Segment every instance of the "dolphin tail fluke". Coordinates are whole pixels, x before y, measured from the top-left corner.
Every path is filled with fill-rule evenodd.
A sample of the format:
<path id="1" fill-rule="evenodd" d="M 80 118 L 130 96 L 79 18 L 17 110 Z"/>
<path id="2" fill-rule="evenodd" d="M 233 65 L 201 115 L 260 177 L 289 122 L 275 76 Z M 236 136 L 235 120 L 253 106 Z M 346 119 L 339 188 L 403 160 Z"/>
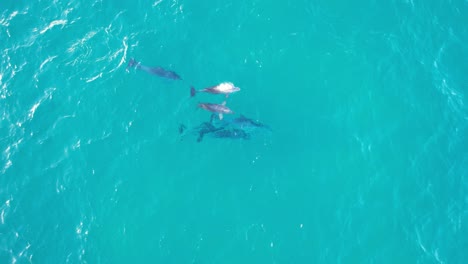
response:
<path id="1" fill-rule="evenodd" d="M 192 85 L 191 87 L 190 92 L 191 97 L 194 97 L 195 96 L 197 91 L 195 89 Z"/>

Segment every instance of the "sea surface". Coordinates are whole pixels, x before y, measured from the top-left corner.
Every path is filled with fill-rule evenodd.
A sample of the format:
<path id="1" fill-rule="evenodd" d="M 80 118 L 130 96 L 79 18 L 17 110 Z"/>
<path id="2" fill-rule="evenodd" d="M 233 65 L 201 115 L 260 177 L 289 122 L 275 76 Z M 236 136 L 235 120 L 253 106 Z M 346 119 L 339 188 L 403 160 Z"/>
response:
<path id="1" fill-rule="evenodd" d="M 468 0 L 365 0 L 361 1 L 313 0 L 191 1 L 187 0 L 125 1 L 25 1 L 1 0 L 0 5 L 0 263 L 393 263 L 468 263 Z M 197 143 L 197 126 L 210 120 L 210 113 L 197 107 L 198 102 L 223 103 L 236 112 L 225 119 L 242 115 L 266 125 L 271 129 L 252 128 L 248 139 L 216 138 L 208 135 Z M 200 89 L 228 81 L 242 89 L 229 97 L 201 93 L 190 99 L 190 86 Z M 183 80 L 166 79 L 126 66 L 132 57 L 146 66 L 159 66 L 179 74 Z M 182 125 L 194 133 L 178 133 Z"/>

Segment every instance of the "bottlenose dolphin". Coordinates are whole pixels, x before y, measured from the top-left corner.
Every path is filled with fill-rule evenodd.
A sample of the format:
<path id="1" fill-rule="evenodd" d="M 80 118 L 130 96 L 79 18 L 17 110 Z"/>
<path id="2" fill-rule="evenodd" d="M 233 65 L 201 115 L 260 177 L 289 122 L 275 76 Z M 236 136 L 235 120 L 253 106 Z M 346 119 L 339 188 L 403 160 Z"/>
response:
<path id="1" fill-rule="evenodd" d="M 240 116 L 231 120 L 230 122 L 240 127 L 240 128 L 251 127 L 261 128 L 270 129 L 270 127 L 255 120 L 248 118 L 243 115 L 240 115 Z"/>
<path id="2" fill-rule="evenodd" d="M 195 96 L 197 92 L 204 92 L 214 94 L 225 94 L 226 98 L 232 93 L 240 91 L 239 87 L 234 86 L 234 84 L 230 82 L 223 82 L 223 83 L 197 91 L 192 85 L 191 90 L 191 97 Z"/>
<path id="3" fill-rule="evenodd" d="M 222 138 L 241 139 L 250 139 L 250 135 L 245 131 L 241 129 L 228 129 L 224 128 L 222 129 L 211 132 L 213 137 L 218 138 Z"/>
<path id="4" fill-rule="evenodd" d="M 172 71 L 167 70 L 161 67 L 150 67 L 143 65 L 139 62 L 132 58 L 128 64 L 127 69 L 133 67 L 144 71 L 150 74 L 155 75 L 166 78 L 176 80 L 181 80 L 181 77 L 176 73 Z"/>
<path id="5" fill-rule="evenodd" d="M 223 118 L 223 114 L 232 114 L 234 113 L 232 110 L 225 106 L 226 105 L 226 101 L 225 101 L 221 104 L 203 103 L 199 103 L 198 106 L 199 107 L 206 110 L 214 113 L 218 113 L 219 119 L 222 120 Z"/>
<path id="6" fill-rule="evenodd" d="M 201 142 L 206 134 L 212 136 L 210 137 L 219 138 L 242 139 L 250 139 L 250 135 L 246 131 L 239 129 L 213 125 L 211 122 L 203 122 L 203 123 L 189 131 L 194 134 L 198 135 L 197 142 Z M 179 127 L 179 134 L 183 134 L 185 132 L 186 128 L 182 123 Z"/>

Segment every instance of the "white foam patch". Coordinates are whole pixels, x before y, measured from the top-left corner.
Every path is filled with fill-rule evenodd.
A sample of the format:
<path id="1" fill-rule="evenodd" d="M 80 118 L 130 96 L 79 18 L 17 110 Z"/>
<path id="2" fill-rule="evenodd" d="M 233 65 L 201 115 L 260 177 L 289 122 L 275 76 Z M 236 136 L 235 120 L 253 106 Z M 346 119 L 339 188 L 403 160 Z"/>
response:
<path id="1" fill-rule="evenodd" d="M 18 13 L 18 11 L 13 11 L 9 16 L 8 18 L 4 19 L 0 19 L 0 25 L 7 27 L 8 27 L 10 22 Z"/>
<path id="2" fill-rule="evenodd" d="M 90 78 L 86 80 L 86 83 L 89 83 L 95 81 L 97 79 L 102 77 L 102 73 L 99 73 L 99 74 Z"/>
<path id="3" fill-rule="evenodd" d="M 119 64 L 117 67 L 117 68 L 121 66 L 125 61 L 126 56 L 127 56 L 128 45 L 127 40 L 129 39 L 125 36 L 122 42 L 124 48 L 123 53 L 123 55 Z"/>
<path id="4" fill-rule="evenodd" d="M 52 98 L 52 94 L 54 90 L 55 92 L 55 88 L 51 88 L 47 90 L 46 90 L 43 96 L 33 105 L 29 111 L 28 118 L 30 119 L 34 118 L 34 115 L 37 109 L 40 105 L 42 103 L 47 99 L 48 99 Z"/>
<path id="5" fill-rule="evenodd" d="M 55 20 L 53 21 L 45 28 L 38 33 L 43 34 L 49 30 L 56 26 L 63 25 L 61 26 L 67 25 L 65 24 L 69 21 L 67 20 Z"/>
<path id="6" fill-rule="evenodd" d="M 82 38 L 78 40 L 70 46 L 67 50 L 67 52 L 71 53 L 75 51 L 75 49 L 79 46 L 83 46 L 85 43 L 96 35 L 98 31 L 90 31 Z"/>
<path id="7" fill-rule="evenodd" d="M 4 173 L 11 167 L 12 163 L 12 161 L 10 159 L 12 152 L 11 154 L 12 147 L 15 147 L 15 144 L 14 144 L 11 146 L 9 146 L 4 150 L 4 154 L 6 161 L 6 162 L 2 170 L 2 173 Z M 7 200 L 6 203 L 7 206 L 9 206 L 9 200 Z M 17 145 L 16 146 L 17 148 Z"/>
<path id="8" fill-rule="evenodd" d="M 42 70 L 45 65 L 55 59 L 57 56 L 51 56 L 49 57 L 42 62 L 40 66 L 39 70 Z"/>
<path id="9" fill-rule="evenodd" d="M 35 103 L 32 107 L 29 112 L 29 115 L 28 115 L 31 120 L 34 116 L 35 112 L 40 104 L 42 102 L 40 101 L 39 101 Z"/>
<path id="10" fill-rule="evenodd" d="M 4 151 L 4 156 L 6 160 L 6 162 L 1 172 L 4 173 L 5 173 L 7 169 L 9 169 L 12 165 L 11 157 L 18 149 L 20 144 L 22 143 L 23 139 L 21 138 L 16 142 L 7 147 Z M 11 205 L 10 204 L 10 200 L 7 200 L 6 203 L 7 206 Z"/>
<path id="11" fill-rule="evenodd" d="M 0 91 L 0 99 L 5 99 L 7 97 L 8 93 L 7 87 L 5 83 L 1 88 Z"/>

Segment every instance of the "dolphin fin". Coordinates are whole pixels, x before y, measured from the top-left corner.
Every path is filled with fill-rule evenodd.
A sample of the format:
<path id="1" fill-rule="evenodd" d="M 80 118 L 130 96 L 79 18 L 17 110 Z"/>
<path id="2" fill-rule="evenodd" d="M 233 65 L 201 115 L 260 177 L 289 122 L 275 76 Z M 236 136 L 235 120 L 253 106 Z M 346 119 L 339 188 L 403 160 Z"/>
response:
<path id="1" fill-rule="evenodd" d="M 222 120 L 223 118 L 223 114 L 221 113 L 219 113 L 219 119 Z"/>
<path id="2" fill-rule="evenodd" d="M 226 105 L 226 101 L 223 101 L 221 105 L 225 106 Z"/>

